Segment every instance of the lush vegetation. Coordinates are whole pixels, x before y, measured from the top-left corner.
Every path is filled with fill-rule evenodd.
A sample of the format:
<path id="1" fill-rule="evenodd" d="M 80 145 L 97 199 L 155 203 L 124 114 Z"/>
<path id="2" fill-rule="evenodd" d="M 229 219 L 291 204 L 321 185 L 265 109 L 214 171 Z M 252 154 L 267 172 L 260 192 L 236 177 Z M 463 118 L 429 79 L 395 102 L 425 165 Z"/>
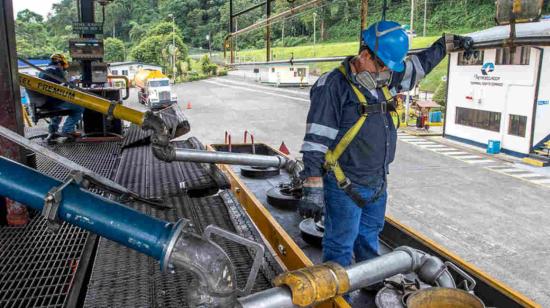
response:
<path id="1" fill-rule="evenodd" d="M 106 6 L 103 20 L 103 7 L 96 2 L 96 20 L 104 22 L 106 57 L 108 61 L 137 60 L 162 65 L 168 73 L 181 75 L 186 64 L 189 49 L 206 49 L 211 45 L 214 50 L 221 50 L 224 39 L 228 32 L 229 16 L 229 0 L 114 0 Z M 271 24 L 274 58 L 289 58 L 293 52 L 295 59 L 304 56 L 343 55 L 355 52 L 359 25 L 359 10 L 360 0 L 327 0 L 319 6 Z M 17 13 L 16 28 L 18 51 L 21 56 L 31 58 L 44 58 L 55 52 L 68 52 L 68 39 L 75 36 L 72 32 L 72 22 L 77 21 L 78 9 L 75 0 L 61 0 L 53 6 L 51 14 L 46 18 L 27 10 Z M 423 35 L 424 14 L 426 18 L 425 38 L 417 38 L 418 45 L 433 40 L 432 36 L 438 36 L 445 32 L 465 33 L 494 25 L 494 0 L 427 0 L 425 10 L 422 1 L 416 1 L 413 27 L 419 36 Z M 236 47 L 242 57 L 259 59 L 263 51 L 243 51 L 250 49 L 260 49 L 265 46 L 264 27 L 239 36 L 236 40 Z M 410 0 L 388 0 L 387 18 L 405 24 L 410 22 Z M 265 10 L 257 9 L 235 19 L 235 28 L 241 29 L 265 18 Z M 373 22 L 381 18 L 383 0 L 369 0 L 368 21 Z M 309 0 L 284 1 L 273 1 L 273 15 Z M 235 13 L 260 2 L 260 0 L 234 0 Z M 443 75 L 431 76 L 433 92 L 436 88 Z M 544 13 L 550 12 L 550 4 L 546 0 Z M 175 53 L 176 63 L 171 62 Z M 299 46 L 294 49 L 281 48 Z M 176 47 L 170 47 L 174 41 Z M 315 39 L 317 45 L 312 46 Z"/>

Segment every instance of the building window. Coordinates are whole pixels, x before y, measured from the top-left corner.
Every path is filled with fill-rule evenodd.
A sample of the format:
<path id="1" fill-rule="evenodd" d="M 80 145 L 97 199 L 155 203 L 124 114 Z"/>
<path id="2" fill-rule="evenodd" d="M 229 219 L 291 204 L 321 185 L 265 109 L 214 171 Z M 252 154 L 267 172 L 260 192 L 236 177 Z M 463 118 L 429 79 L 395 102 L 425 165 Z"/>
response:
<path id="1" fill-rule="evenodd" d="M 500 130 L 501 113 L 481 110 L 458 107 L 456 107 L 456 113 L 455 122 L 456 124 L 468 126 L 483 129 L 492 131 L 499 132 Z"/>
<path id="2" fill-rule="evenodd" d="M 128 76 L 128 70 L 122 70 L 122 75 L 127 76 Z"/>
<path id="3" fill-rule="evenodd" d="M 530 55 L 530 47 L 517 47 L 513 48 L 507 47 L 505 48 L 498 48 L 496 51 L 496 57 L 495 64 L 500 65 L 529 65 Z"/>
<path id="4" fill-rule="evenodd" d="M 118 75 L 118 70 L 112 70 L 111 73 L 113 75 Z"/>
<path id="5" fill-rule="evenodd" d="M 509 115 L 509 119 L 508 132 L 509 135 L 513 135 L 521 137 L 525 137 L 527 118 L 526 116 L 514 115 Z"/>
<path id="6" fill-rule="evenodd" d="M 466 57 L 465 57 L 463 52 L 459 52 L 458 55 L 458 60 L 457 64 L 460 66 L 471 65 L 481 65 L 483 64 L 484 56 L 484 51 L 475 51 L 471 53 Z"/>

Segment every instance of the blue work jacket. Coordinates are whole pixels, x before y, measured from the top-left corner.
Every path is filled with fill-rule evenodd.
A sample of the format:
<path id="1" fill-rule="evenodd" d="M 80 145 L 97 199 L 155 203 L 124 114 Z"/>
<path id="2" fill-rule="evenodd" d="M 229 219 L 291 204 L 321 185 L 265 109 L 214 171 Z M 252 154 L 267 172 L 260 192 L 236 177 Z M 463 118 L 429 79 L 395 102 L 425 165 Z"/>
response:
<path id="1" fill-rule="evenodd" d="M 301 175 L 303 178 L 324 175 L 324 168 L 325 154 L 329 149 L 333 149 L 351 126 L 356 123 L 360 116 L 360 104 L 347 79 L 337 68 L 320 77 L 311 89 L 310 94 L 311 103 L 307 118 L 306 132 L 301 150 L 305 168 Z M 388 166 L 394 160 L 397 135 L 390 113 L 370 113 L 360 131 L 341 156 L 338 161 L 345 174 L 353 183 L 369 186 L 378 185 L 388 172 Z M 446 55 L 444 39 L 439 39 L 428 49 L 407 58 L 405 62 L 406 66 L 404 71 L 399 73 L 393 71 L 389 87 L 392 95 L 414 88 L 424 76 L 432 70 Z M 369 104 L 381 103 L 385 101 L 382 91 L 378 89 L 373 93 L 357 84 Z M 351 76 L 349 56 L 343 63 L 348 75 Z"/>
<path id="2" fill-rule="evenodd" d="M 61 82 L 53 78 L 48 75 L 49 74 L 53 75 L 61 79 L 65 79 L 65 73 L 62 69 L 55 65 L 49 65 L 45 70 L 48 74 L 43 73 L 45 72 L 40 72 L 38 76 L 39 78 L 58 84 L 62 83 Z M 44 106 L 40 106 L 43 108 L 51 108 L 51 107 L 64 102 L 62 100 L 48 96 L 47 97 L 46 102 Z"/>

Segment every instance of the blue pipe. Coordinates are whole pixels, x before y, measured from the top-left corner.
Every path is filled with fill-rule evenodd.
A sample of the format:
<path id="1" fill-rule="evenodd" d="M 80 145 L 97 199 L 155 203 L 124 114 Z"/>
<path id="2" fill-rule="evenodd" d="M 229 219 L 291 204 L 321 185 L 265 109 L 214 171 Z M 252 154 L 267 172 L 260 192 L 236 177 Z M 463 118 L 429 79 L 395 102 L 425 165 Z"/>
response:
<path id="1" fill-rule="evenodd" d="M 62 198 L 58 212 L 58 218 L 71 224 L 75 225 L 159 260 L 163 260 L 166 248 L 175 228 L 175 224 L 166 222 L 141 213 L 135 210 L 82 189 L 77 184 L 71 184 L 62 190 Z M 40 173 L 35 170 L 0 156 L 0 195 L 19 202 L 39 211 L 43 209 L 45 197 L 51 188 L 61 185 L 60 181 Z"/>

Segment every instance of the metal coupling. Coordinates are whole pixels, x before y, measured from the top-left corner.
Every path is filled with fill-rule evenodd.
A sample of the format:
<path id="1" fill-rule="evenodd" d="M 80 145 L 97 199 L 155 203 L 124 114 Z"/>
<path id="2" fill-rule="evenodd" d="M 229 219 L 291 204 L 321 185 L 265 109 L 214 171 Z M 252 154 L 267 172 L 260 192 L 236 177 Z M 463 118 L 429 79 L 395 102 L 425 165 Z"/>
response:
<path id="1" fill-rule="evenodd" d="M 283 285 L 287 287 L 291 290 L 293 304 L 303 307 L 314 305 L 348 292 L 350 285 L 349 279 L 345 269 L 337 263 L 332 262 L 328 262 L 320 265 L 304 268 L 290 272 L 284 273 L 278 276 L 274 280 L 274 285 L 278 287 Z"/>
<path id="2" fill-rule="evenodd" d="M 176 156 L 175 148 L 171 145 L 170 144 L 166 145 L 158 145 L 154 143 L 153 142 L 151 148 L 154 155 L 157 159 L 167 162 L 171 162 L 175 160 Z M 153 138 L 153 136 L 150 137 Z"/>

